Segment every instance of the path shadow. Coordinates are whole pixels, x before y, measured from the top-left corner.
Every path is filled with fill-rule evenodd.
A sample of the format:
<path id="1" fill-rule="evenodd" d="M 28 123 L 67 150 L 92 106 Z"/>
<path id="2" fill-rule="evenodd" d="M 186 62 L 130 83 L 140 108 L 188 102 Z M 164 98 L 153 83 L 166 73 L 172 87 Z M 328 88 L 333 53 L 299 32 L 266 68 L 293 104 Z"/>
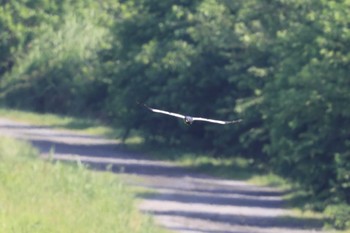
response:
<path id="1" fill-rule="evenodd" d="M 174 193 L 179 190 L 175 190 L 169 195 L 163 195 L 155 196 L 148 193 L 141 193 L 137 195 L 140 199 L 163 201 L 171 201 L 175 200 L 180 203 L 199 204 L 205 204 L 225 206 L 229 206 L 231 205 L 245 207 L 254 207 L 269 208 L 273 209 L 282 207 L 284 203 L 282 199 L 276 199 L 270 200 L 268 196 L 263 199 L 252 198 L 248 198 L 244 196 L 235 196 L 236 192 L 232 191 L 232 195 L 222 196 L 218 196 L 216 192 L 209 190 L 205 193 L 198 194 L 194 192 L 190 192 L 189 194 L 181 193 Z"/>
<path id="2" fill-rule="evenodd" d="M 248 196 L 257 197 L 281 197 L 291 192 L 291 190 L 272 190 L 274 191 L 260 189 L 256 189 L 254 185 L 249 187 L 245 186 L 234 185 L 236 186 L 229 185 L 225 185 L 227 186 L 216 184 L 216 186 L 215 190 L 209 190 L 210 193 L 215 194 L 235 194 Z M 192 188 L 191 190 L 197 193 L 203 193 L 204 196 L 208 191 L 208 189 L 202 188 Z M 151 185 L 153 186 L 148 186 L 146 187 L 157 189 L 162 188 L 156 185 Z M 181 191 L 185 191 L 188 189 L 184 189 L 180 187 L 176 187 L 176 190 Z M 204 177 L 200 176 L 204 179 L 205 179 L 205 175 Z"/>
<path id="3" fill-rule="evenodd" d="M 186 174 L 191 174 L 191 170 L 176 166 L 169 166 L 165 163 L 147 158 L 146 156 L 128 151 L 124 147 L 115 144 L 95 145 L 73 145 L 42 140 L 33 140 L 30 142 L 44 154 L 54 153 L 54 160 L 78 161 L 92 169 L 99 170 L 106 170 L 106 166 L 111 171 L 117 173 L 121 173 L 144 176 L 144 175 L 151 176 L 182 177 Z"/>
<path id="4" fill-rule="evenodd" d="M 250 226 L 254 227 L 267 228 L 278 228 L 301 229 L 307 229 L 320 230 L 322 227 L 322 223 L 320 220 L 312 218 L 283 217 L 276 217 L 248 216 L 244 216 L 237 214 L 221 214 L 201 212 L 181 211 L 149 211 L 147 212 L 153 215 L 172 216 L 185 217 L 193 219 L 197 219 L 210 221 L 217 222 L 227 223 L 231 225 Z"/>
<path id="5" fill-rule="evenodd" d="M 161 161 L 151 159 L 146 156 L 139 153 L 130 152 L 120 145 L 106 141 L 105 143 L 77 143 L 71 144 L 52 140 L 49 135 L 44 134 L 41 139 L 26 139 L 41 151 L 40 152 L 48 157 L 52 152 L 54 160 L 73 161 L 79 161 L 94 170 L 104 170 L 108 169 L 116 173 L 123 173 L 141 176 L 161 177 L 168 181 L 162 184 L 154 182 L 142 185 L 160 192 L 156 195 L 151 195 L 144 193 L 140 193 L 137 197 L 150 202 L 154 201 L 164 205 L 168 202 L 174 202 L 181 205 L 203 205 L 209 208 L 201 211 L 188 209 L 183 210 L 179 209 L 159 210 L 146 210 L 144 211 L 155 216 L 180 217 L 233 225 L 267 228 L 274 227 L 279 228 L 302 229 L 321 229 L 322 225 L 322 221 L 310 218 L 304 219 L 293 217 L 265 216 L 254 212 L 248 215 L 243 215 L 234 212 L 224 213 L 216 213 L 212 210 L 208 210 L 213 206 L 217 206 L 220 208 L 232 206 L 239 208 L 250 208 L 261 211 L 278 211 L 282 208 L 284 204 L 281 198 L 285 193 L 281 191 L 249 185 L 244 185 L 238 182 L 235 184 L 220 182 L 221 179 L 209 178 L 204 175 L 193 172 L 192 170 Z M 21 129 L 32 131 L 31 133 L 40 136 L 40 130 L 45 129 L 50 130 L 50 128 L 24 125 L 0 125 L 0 129 L 13 130 L 21 131 Z M 65 132 L 53 131 L 51 137 L 69 138 L 94 139 L 95 136 L 70 134 Z M 205 231 L 211 233 L 239 233 L 232 230 L 228 231 Z M 187 229 L 194 231 L 199 230 L 192 227 Z M 181 185 L 186 182 L 190 185 Z"/>

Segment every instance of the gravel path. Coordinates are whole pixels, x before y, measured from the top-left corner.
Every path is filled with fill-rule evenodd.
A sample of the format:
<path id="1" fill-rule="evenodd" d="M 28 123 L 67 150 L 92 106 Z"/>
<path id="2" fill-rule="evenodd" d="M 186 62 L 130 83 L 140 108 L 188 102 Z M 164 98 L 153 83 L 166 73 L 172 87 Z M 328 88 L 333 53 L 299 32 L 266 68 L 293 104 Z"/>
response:
<path id="1" fill-rule="evenodd" d="M 0 135 L 6 135 L 29 141 L 40 150 L 42 157 L 48 157 L 50 153 L 54 151 L 54 158 L 61 160 L 79 160 L 90 165 L 95 169 L 111 169 L 115 172 L 121 173 L 124 180 L 131 184 L 148 188 L 157 194 L 152 195 L 145 193 L 138 196 L 141 200 L 139 208 L 144 212 L 153 215 L 157 223 L 175 232 L 188 233 L 297 233 L 323 232 L 321 228 L 322 222 L 314 219 L 301 219 L 293 215 L 291 211 L 283 208 L 282 192 L 272 188 L 255 186 L 242 181 L 219 179 L 189 171 L 172 163 L 150 159 L 143 155 L 129 152 L 123 149 L 121 145 L 116 141 L 69 131 L 52 129 L 48 127 L 35 126 L 0 118 Z"/>

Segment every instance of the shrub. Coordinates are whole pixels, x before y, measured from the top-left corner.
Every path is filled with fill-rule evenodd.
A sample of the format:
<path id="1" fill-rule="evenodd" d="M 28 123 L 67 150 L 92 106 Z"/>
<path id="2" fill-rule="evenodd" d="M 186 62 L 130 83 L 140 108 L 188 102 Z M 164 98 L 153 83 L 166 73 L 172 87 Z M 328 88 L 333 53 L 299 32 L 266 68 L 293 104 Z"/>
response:
<path id="1" fill-rule="evenodd" d="M 325 213 L 326 215 L 329 219 L 330 220 L 329 225 L 335 228 L 343 230 L 346 229 L 350 229 L 350 206 L 348 205 L 331 205 L 326 208 Z"/>

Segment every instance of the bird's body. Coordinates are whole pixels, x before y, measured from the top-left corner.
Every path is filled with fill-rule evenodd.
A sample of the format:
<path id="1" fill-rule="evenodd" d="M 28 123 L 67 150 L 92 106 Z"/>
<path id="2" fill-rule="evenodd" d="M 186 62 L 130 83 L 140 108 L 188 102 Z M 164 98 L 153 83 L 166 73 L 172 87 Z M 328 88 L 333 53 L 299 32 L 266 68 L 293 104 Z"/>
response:
<path id="1" fill-rule="evenodd" d="M 185 116 L 184 121 L 186 124 L 191 125 L 193 122 L 194 121 L 192 117 L 188 116 Z"/>
<path id="2" fill-rule="evenodd" d="M 158 109 L 148 107 L 147 105 L 143 104 L 144 107 L 153 112 L 158 113 L 164 114 L 172 116 L 183 119 L 184 121 L 187 125 L 191 125 L 194 121 L 202 121 L 219 124 L 230 124 L 237 123 L 242 121 L 241 119 L 230 121 L 226 121 L 210 119 L 200 117 L 196 117 L 188 116 L 176 113 L 166 111 Z"/>

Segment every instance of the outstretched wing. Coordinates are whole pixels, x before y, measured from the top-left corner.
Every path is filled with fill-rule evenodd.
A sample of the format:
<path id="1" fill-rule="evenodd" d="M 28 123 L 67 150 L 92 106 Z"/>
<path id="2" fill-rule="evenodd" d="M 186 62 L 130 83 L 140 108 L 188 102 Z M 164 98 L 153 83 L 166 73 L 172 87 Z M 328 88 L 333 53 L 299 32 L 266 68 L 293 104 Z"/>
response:
<path id="1" fill-rule="evenodd" d="M 198 117 L 193 117 L 193 119 L 192 117 L 193 121 L 203 121 L 219 124 L 231 124 L 238 123 L 242 121 L 242 119 L 235 120 L 231 121 L 225 121 L 210 119 Z"/>
<path id="2" fill-rule="evenodd" d="M 185 116 L 177 113 L 174 113 L 162 110 L 151 108 L 144 104 L 141 104 L 148 109 L 153 112 L 164 114 L 176 117 L 183 119 L 185 118 Z"/>

